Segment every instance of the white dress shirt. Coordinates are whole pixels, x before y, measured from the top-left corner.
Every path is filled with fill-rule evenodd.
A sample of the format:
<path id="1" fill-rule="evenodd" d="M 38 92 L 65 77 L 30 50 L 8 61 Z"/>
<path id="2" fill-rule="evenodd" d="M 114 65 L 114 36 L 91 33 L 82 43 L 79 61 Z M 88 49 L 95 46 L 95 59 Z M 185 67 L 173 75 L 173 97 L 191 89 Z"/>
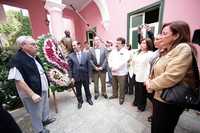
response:
<path id="1" fill-rule="evenodd" d="M 97 48 L 96 47 L 95 52 L 97 63 L 98 64 L 100 64 L 100 50 L 101 49 Z"/>
<path id="2" fill-rule="evenodd" d="M 119 51 L 116 49 L 112 50 L 110 54 L 108 59 L 108 63 L 111 69 L 112 73 L 112 75 L 117 76 L 124 76 L 128 74 L 128 60 L 130 59 L 130 55 L 128 50 L 125 48 L 120 49 Z"/>

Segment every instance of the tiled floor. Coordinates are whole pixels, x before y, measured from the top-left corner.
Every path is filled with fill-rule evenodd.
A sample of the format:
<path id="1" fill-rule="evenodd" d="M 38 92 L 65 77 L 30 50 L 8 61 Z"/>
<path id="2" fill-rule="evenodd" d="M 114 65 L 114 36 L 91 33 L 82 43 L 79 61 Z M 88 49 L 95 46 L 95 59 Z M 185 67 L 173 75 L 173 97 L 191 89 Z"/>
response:
<path id="1" fill-rule="evenodd" d="M 150 133 L 150 124 L 147 120 L 147 118 L 150 114 L 150 104 L 148 104 L 146 111 L 142 112 L 138 112 L 136 107 L 133 107 L 131 104 L 133 100 L 133 95 L 126 95 L 125 103 L 123 105 L 119 105 L 118 99 L 109 100 L 102 97 L 100 97 L 96 100 L 92 99 L 95 105 L 91 106 L 86 102 L 84 102 L 82 107 L 79 111 L 77 108 L 77 101 L 75 97 L 72 92 L 66 91 L 64 92 L 60 92 L 56 94 L 58 105 L 58 114 L 53 113 L 55 112 L 52 103 L 52 96 L 50 101 L 52 106 L 51 107 L 52 115 L 55 115 L 57 119 L 56 121 L 47 127 L 53 133 Z M 190 113 L 186 112 L 180 120 L 175 133 L 200 133 L 200 116 L 196 116 L 194 112 Z M 108 88 L 108 95 L 111 96 L 111 88 Z M 91 85 L 91 92 L 93 92 L 93 88 Z"/>

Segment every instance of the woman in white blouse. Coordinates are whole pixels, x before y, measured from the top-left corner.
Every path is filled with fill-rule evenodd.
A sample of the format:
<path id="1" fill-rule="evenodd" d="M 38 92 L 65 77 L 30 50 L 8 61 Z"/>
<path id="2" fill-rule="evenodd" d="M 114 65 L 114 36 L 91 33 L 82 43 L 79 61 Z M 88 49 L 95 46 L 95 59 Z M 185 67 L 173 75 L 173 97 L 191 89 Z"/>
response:
<path id="1" fill-rule="evenodd" d="M 153 42 L 150 38 L 146 38 L 141 41 L 140 49 L 139 49 L 137 54 L 136 54 L 132 57 L 132 61 L 134 66 L 134 71 L 136 76 L 135 79 L 136 80 L 135 87 L 135 98 L 132 105 L 137 106 L 137 107 L 139 111 L 144 111 L 146 106 L 147 92 L 145 88 L 144 82 L 148 79 L 150 68 L 150 64 L 151 58 L 153 55 L 152 48 L 153 50 Z"/>

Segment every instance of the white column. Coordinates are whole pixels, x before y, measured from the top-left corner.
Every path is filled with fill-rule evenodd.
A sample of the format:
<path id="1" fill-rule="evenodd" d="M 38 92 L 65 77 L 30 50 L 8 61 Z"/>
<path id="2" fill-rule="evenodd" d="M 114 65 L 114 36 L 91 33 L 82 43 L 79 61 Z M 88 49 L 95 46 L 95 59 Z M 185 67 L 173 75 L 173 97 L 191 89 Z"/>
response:
<path id="1" fill-rule="evenodd" d="M 102 18 L 102 23 L 105 29 L 108 30 L 108 29 L 110 22 L 110 18 L 108 9 L 106 0 L 93 0 L 96 4 L 100 11 Z"/>
<path id="2" fill-rule="evenodd" d="M 65 7 L 65 5 L 61 3 L 54 2 L 50 0 L 47 0 L 45 4 L 45 9 L 47 9 L 49 13 L 50 17 L 50 25 L 53 36 L 58 40 L 56 41 L 60 41 L 60 40 L 64 35 L 63 19 L 62 14 L 63 14 L 63 10 Z"/>
<path id="3" fill-rule="evenodd" d="M 7 21 L 6 20 L 6 17 L 4 9 L 2 4 L 0 4 L 0 23 L 3 22 Z"/>

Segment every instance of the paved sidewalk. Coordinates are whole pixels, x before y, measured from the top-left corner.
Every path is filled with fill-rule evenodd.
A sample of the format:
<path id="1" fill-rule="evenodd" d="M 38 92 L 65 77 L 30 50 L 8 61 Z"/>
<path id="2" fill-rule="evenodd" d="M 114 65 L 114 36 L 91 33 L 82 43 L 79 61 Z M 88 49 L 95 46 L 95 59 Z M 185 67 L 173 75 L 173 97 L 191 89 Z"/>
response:
<path id="1" fill-rule="evenodd" d="M 82 107 L 79 111 L 77 108 L 77 101 L 75 97 L 72 92 L 64 91 L 66 92 L 60 92 L 56 94 L 58 105 L 58 114 L 55 114 L 54 108 L 52 104 L 52 97 L 50 98 L 52 115 L 55 115 L 57 119 L 56 121 L 47 127 L 53 133 L 150 133 L 150 126 L 151 126 L 149 122 L 147 122 L 147 117 L 151 114 L 149 109 L 151 104 L 148 104 L 146 111 L 142 112 L 138 112 L 136 107 L 133 107 L 131 104 L 133 100 L 133 95 L 126 95 L 125 103 L 123 105 L 119 105 L 118 99 L 111 100 L 100 97 L 96 100 L 92 99 L 95 105 L 90 106 L 85 100 Z M 200 133 L 200 116 L 198 116 L 193 112 L 185 112 L 181 117 L 175 133 Z M 108 88 L 108 95 L 111 96 L 111 88 Z M 93 87 L 91 87 L 92 96 L 93 94 Z M 84 97 L 84 91 L 83 94 Z"/>

